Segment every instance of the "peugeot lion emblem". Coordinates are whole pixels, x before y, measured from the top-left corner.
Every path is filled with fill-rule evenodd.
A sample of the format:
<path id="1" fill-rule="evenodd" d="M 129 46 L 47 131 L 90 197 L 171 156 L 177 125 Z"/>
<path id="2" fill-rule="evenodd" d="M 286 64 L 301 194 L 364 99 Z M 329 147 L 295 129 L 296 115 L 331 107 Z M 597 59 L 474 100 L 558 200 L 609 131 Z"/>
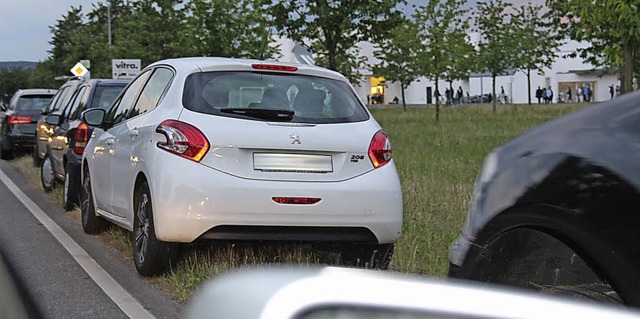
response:
<path id="1" fill-rule="evenodd" d="M 299 134 L 295 133 L 291 133 L 289 136 L 289 137 L 292 141 L 291 144 L 301 144 L 300 138 Z"/>

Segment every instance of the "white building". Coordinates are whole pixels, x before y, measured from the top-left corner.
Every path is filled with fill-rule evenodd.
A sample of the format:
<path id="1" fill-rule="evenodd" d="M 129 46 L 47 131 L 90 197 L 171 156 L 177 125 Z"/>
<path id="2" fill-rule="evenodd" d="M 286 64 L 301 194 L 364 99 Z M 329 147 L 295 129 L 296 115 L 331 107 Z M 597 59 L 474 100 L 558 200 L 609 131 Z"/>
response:
<path id="1" fill-rule="evenodd" d="M 558 103 L 560 98 L 563 102 L 568 102 L 568 92 L 571 88 L 571 98 L 575 103 L 577 89 L 584 86 L 589 86 L 593 92 L 591 101 L 599 102 L 611 99 L 610 88 L 619 86 L 618 74 L 608 74 L 596 69 L 591 65 L 585 63 L 579 58 L 565 58 L 567 54 L 586 44 L 570 41 L 560 48 L 559 56 L 551 68 L 545 68 L 542 74 L 532 70 L 531 79 L 531 103 L 539 103 L 535 97 L 535 92 L 538 87 L 551 88 L 554 93 L 553 103 Z M 371 97 L 375 94 L 381 94 L 383 100 L 382 104 L 388 104 L 397 96 L 400 100 L 402 96 L 399 83 L 388 82 L 372 73 L 370 69 L 359 70 L 363 78 L 360 84 L 356 86 L 356 91 L 363 101 L 371 101 Z M 496 80 L 496 92 L 499 96 L 503 87 L 510 103 L 523 104 L 528 103 L 527 78 L 525 72 L 512 70 L 509 75 L 499 76 Z M 435 82 L 425 78 L 420 78 L 409 86 L 405 91 L 406 104 L 422 105 L 435 103 Z M 469 78 L 453 82 L 453 89 L 457 90 L 461 86 L 465 96 L 471 97 L 485 95 L 492 93 L 492 79 L 489 75 L 472 74 Z M 313 59 L 309 58 L 310 54 L 299 45 L 288 39 L 278 39 L 282 53 L 282 61 L 308 63 Z M 380 62 L 373 55 L 375 48 L 371 43 L 360 43 L 360 53 L 368 58 L 368 65 L 372 66 Z M 449 87 L 449 83 L 440 80 L 439 90 L 443 98 L 445 89 Z"/>

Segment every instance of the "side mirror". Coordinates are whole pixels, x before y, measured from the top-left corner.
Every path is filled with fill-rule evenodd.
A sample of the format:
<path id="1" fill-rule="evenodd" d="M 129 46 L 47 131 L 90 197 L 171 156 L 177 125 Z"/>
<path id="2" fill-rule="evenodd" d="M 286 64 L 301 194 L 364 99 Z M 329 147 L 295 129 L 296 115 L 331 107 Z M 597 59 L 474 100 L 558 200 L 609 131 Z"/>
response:
<path id="1" fill-rule="evenodd" d="M 82 121 L 86 123 L 91 126 L 98 127 L 102 127 L 104 123 L 105 115 L 106 117 L 106 111 L 103 109 L 97 108 L 94 108 L 83 111 L 81 115 Z"/>
<path id="2" fill-rule="evenodd" d="M 62 116 L 59 114 L 50 114 L 46 116 L 45 121 L 47 124 L 55 126 L 59 126 L 62 119 Z"/>

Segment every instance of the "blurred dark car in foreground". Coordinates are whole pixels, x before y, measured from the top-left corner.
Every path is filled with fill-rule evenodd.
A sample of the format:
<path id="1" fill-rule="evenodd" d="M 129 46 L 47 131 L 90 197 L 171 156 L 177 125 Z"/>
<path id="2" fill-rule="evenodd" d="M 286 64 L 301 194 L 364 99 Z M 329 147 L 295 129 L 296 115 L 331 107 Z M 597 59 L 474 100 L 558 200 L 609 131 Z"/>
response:
<path id="1" fill-rule="evenodd" d="M 622 302 L 629 305 L 640 306 L 640 126 L 640 94 L 632 93 L 611 101 L 590 106 L 542 125 L 497 148 L 487 156 L 477 179 L 469 212 L 461 234 L 451 247 L 449 253 L 449 276 L 550 291 L 562 294 L 610 302 Z"/>
<path id="2" fill-rule="evenodd" d="M 582 318 L 640 318 L 640 313 L 621 307 L 614 307 L 582 302 L 570 299 L 470 282 L 435 280 L 371 270 L 340 268 L 305 269 L 288 267 L 275 268 L 243 269 L 220 276 L 205 284 L 188 305 L 186 312 L 186 319 L 214 318 L 237 319 L 271 318 L 276 319 L 325 319 L 332 318 L 367 319 L 440 319 L 519 318 L 523 319 Z"/>
<path id="3" fill-rule="evenodd" d="M 70 210 L 79 202 L 82 153 L 94 129 L 81 121 L 80 115 L 84 110 L 92 108 L 108 109 L 129 81 L 122 80 L 100 79 L 91 79 L 79 85 L 66 107 L 48 114 L 45 119 L 46 124 L 51 127 L 51 135 L 45 145 L 45 154 L 41 167 L 41 182 L 45 191 L 50 192 L 54 187 L 57 180 L 63 183 L 63 205 L 66 210 Z"/>
<path id="4" fill-rule="evenodd" d="M 30 149 L 35 145 L 35 131 L 36 123 L 42 111 L 49 103 L 52 98 L 55 94 L 57 90 L 43 89 L 23 89 L 16 92 L 11 99 L 9 106 L 0 113 L 0 158 L 5 159 L 9 159 L 13 157 L 13 152 L 17 150 Z"/>

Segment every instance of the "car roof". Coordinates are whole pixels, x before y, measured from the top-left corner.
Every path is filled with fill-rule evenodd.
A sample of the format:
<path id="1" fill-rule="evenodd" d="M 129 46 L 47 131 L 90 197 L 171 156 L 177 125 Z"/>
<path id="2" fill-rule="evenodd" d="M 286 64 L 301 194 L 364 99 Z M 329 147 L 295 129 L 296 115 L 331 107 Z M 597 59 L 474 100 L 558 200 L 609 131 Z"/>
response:
<path id="1" fill-rule="evenodd" d="M 14 93 L 21 96 L 28 95 L 49 95 L 53 96 L 58 91 L 55 89 L 21 89 Z"/>
<path id="2" fill-rule="evenodd" d="M 118 86 L 123 86 L 129 83 L 130 82 L 129 80 L 113 79 L 91 79 L 87 83 L 94 84 L 100 86 L 109 86 L 113 85 Z"/>
<path id="3" fill-rule="evenodd" d="M 182 58 L 162 60 L 151 64 L 149 67 L 160 65 L 168 65 L 180 71 L 184 71 L 191 73 L 213 71 L 260 71 L 252 66 L 258 64 L 263 65 L 292 66 L 297 68 L 296 72 L 287 71 L 269 70 L 268 72 L 288 74 L 298 74 L 318 76 L 333 79 L 347 81 L 347 79 L 340 73 L 324 68 L 312 65 L 285 62 L 251 59 L 243 59 L 212 57 L 193 57 L 189 58 Z"/>

